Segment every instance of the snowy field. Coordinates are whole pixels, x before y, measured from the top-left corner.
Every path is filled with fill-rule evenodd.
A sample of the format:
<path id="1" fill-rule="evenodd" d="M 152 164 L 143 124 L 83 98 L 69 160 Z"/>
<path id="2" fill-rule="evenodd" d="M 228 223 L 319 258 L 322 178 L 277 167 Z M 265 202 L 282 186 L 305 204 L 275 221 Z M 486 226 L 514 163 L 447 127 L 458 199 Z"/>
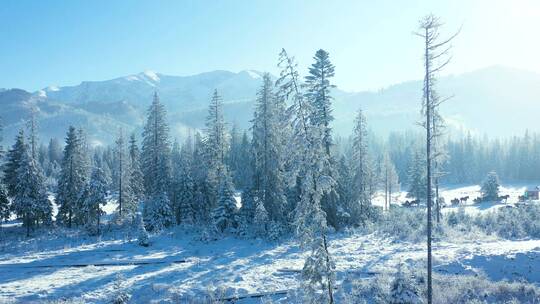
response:
<path id="1" fill-rule="evenodd" d="M 179 227 L 151 237 L 152 246 L 146 248 L 137 245 L 134 235 L 123 230 L 106 233 L 103 238 L 89 237 L 74 230 L 58 229 L 46 232 L 36 232 L 33 238 L 26 239 L 21 227 L 12 225 L 4 229 L 4 238 L 0 244 L 0 303 L 39 303 L 49 300 L 78 299 L 83 303 L 107 303 L 115 291 L 115 287 L 119 281 L 137 303 L 146 303 L 156 300 L 167 303 L 185 303 L 189 297 L 198 297 L 218 288 L 217 298 L 228 298 L 253 294 L 278 292 L 274 299 L 284 297 L 283 293 L 298 286 L 304 255 L 293 240 L 274 244 L 261 240 L 245 240 L 229 237 L 215 241 L 205 242 L 199 240 L 198 233 Z M 484 275 L 491 280 L 527 281 L 540 287 L 540 240 L 503 240 L 496 237 L 491 237 L 481 242 L 477 240 L 441 241 L 434 244 L 434 270 L 442 274 Z M 376 234 L 344 232 L 332 235 L 330 251 L 336 262 L 338 284 L 354 279 L 369 279 L 375 274 L 387 271 L 394 271 L 400 263 L 412 264 L 425 258 L 425 245 L 421 243 L 398 242 Z M 476 197 L 477 187 L 444 188 L 443 195 L 447 200 L 466 195 Z M 494 203 L 489 206 L 465 206 L 467 210 L 473 212 L 486 212 L 504 205 Z M 502 188 L 502 193 L 509 193 L 517 198 L 524 188 L 520 187 Z M 241 299 L 236 303 L 260 303 L 260 299 Z"/>
<path id="2" fill-rule="evenodd" d="M 475 204 L 473 200 L 476 198 L 481 196 L 480 185 L 466 186 L 440 187 L 440 196 L 444 198 L 446 205 L 441 212 L 446 213 L 456 211 L 461 208 L 466 212 L 472 214 L 493 210 L 508 206 L 514 206 L 518 201 L 518 196 L 523 195 L 527 188 L 531 188 L 537 186 L 532 184 L 516 184 L 518 185 L 504 186 L 500 186 L 500 196 L 509 195 L 507 202 L 483 202 L 479 204 Z M 392 196 L 392 204 L 400 204 L 411 199 L 406 197 L 408 192 L 402 191 Z M 450 200 L 469 196 L 468 201 L 458 206 L 451 206 Z M 382 193 L 376 195 L 374 202 L 375 205 L 382 207 L 384 206 L 384 197 Z"/>

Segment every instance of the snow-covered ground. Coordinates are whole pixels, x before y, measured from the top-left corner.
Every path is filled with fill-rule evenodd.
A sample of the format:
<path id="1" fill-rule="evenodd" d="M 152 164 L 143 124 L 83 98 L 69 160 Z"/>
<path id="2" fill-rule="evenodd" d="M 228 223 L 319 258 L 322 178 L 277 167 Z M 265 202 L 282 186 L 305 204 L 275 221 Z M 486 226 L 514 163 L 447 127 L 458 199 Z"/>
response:
<path id="1" fill-rule="evenodd" d="M 529 184 L 518 184 L 514 185 L 506 185 L 500 187 L 500 196 L 509 195 L 507 202 L 483 202 L 479 204 L 475 204 L 473 200 L 476 198 L 481 196 L 480 187 L 479 185 L 463 185 L 440 188 L 440 196 L 444 198 L 446 205 L 442 211 L 444 213 L 455 211 L 461 208 L 467 213 L 474 214 L 481 212 L 486 212 L 507 206 L 514 206 L 518 201 L 518 197 L 524 194 L 525 190 L 537 185 Z M 392 204 L 400 204 L 411 199 L 407 197 L 407 191 L 402 191 L 392 195 Z M 373 203 L 378 206 L 383 207 L 385 200 L 383 193 L 378 193 L 375 197 Z M 466 203 L 461 204 L 458 206 L 451 206 L 451 200 L 468 196 L 469 198 Z"/>
<path id="2" fill-rule="evenodd" d="M 202 295 L 215 288 L 224 288 L 223 296 L 242 295 L 287 290 L 297 287 L 305 254 L 293 240 L 274 244 L 261 240 L 245 240 L 229 237 L 209 242 L 200 241 L 196 232 L 179 227 L 151 238 L 152 245 L 146 248 L 136 245 L 135 236 L 123 231 L 109 232 L 101 239 L 73 230 L 58 229 L 48 232 L 36 233 L 35 238 L 25 239 L 21 227 L 12 226 L 5 229 L 6 237 L 0 244 L 0 303 L 18 302 L 22 303 L 71 298 L 79 298 L 86 303 L 105 303 L 115 291 L 114 287 L 120 273 L 123 277 L 122 282 L 137 303 L 147 303 L 152 300 L 173 301 L 189 295 Z M 501 240 L 494 237 L 487 240 L 436 242 L 434 246 L 434 270 L 443 274 L 471 274 L 482 273 L 492 280 L 524 280 L 540 286 L 540 240 Z M 330 241 L 332 255 L 336 261 L 338 284 L 347 278 L 369 278 L 375 273 L 395 270 L 399 263 L 412 263 L 425 259 L 425 244 L 397 242 L 377 234 L 347 233 L 333 234 Z M 443 195 L 448 198 L 473 194 L 477 187 L 463 187 L 444 190 Z M 238 303 L 259 303 L 259 300 L 247 299 Z M 504 188 L 503 191 L 522 191 L 517 188 Z M 14 234 L 18 228 L 21 235 Z"/>

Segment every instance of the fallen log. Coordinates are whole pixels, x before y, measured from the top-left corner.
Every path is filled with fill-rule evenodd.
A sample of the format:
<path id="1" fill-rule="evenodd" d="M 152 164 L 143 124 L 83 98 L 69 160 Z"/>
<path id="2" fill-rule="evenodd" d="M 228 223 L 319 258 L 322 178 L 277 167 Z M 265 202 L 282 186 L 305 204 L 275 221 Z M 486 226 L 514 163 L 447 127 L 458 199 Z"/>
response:
<path id="1" fill-rule="evenodd" d="M 126 261 L 106 262 L 88 263 L 66 264 L 60 264 L 28 265 L 25 263 L 11 264 L 3 266 L 0 265 L 0 269 L 3 268 L 78 268 L 92 266 L 98 267 L 113 266 L 128 266 L 147 265 L 170 264 L 179 264 L 188 262 L 184 258 L 179 260 L 142 260 Z"/>

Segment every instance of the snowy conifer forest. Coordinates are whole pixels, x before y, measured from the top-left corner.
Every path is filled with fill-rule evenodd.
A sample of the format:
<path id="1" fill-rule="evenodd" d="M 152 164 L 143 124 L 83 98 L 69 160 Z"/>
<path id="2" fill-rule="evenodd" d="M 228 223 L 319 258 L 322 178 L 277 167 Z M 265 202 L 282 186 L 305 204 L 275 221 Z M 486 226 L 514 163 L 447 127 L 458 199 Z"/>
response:
<path id="1" fill-rule="evenodd" d="M 540 303 L 540 135 L 532 125 L 511 136 L 483 133 L 457 126 L 448 112 L 456 93 L 441 88 L 445 73 L 459 58 L 453 51 L 468 26 L 452 28 L 432 13 L 420 18 L 407 37 L 416 47 L 417 70 L 422 72 L 421 87 L 414 91 L 414 121 L 383 132 L 371 126 L 378 123 L 372 106 L 349 102 L 344 109 L 353 118 L 346 125 L 343 121 L 343 95 L 336 80 L 341 67 L 334 62 L 335 54 L 324 49 L 313 49 L 310 57 L 296 56 L 286 49 L 275 50 L 272 72 L 249 72 L 256 86 L 248 105 L 229 96 L 222 86 L 204 86 L 204 118 L 192 112 L 179 116 L 179 105 L 163 102 L 160 87 L 141 93 L 132 86 L 91 87 L 91 82 L 79 97 L 122 91 L 145 96 L 141 118 L 113 118 L 125 114 L 100 114 L 82 119 L 85 109 L 98 106 L 87 101 L 64 105 L 60 96 L 76 87 L 40 90 L 24 101 L 25 110 L 15 122 L 10 102 L 18 96 L 13 90 L 0 90 L 0 115 L 8 135 L 0 137 L 0 303 L 438 303 Z M 167 98 L 192 94 L 185 89 L 163 90 Z M 51 117 L 54 106 L 71 115 L 72 120 Z M 243 124 L 230 118 L 233 112 L 250 113 Z M 159 74 L 146 72 L 146 81 L 160 82 Z M 512 124 L 511 120 L 494 122 L 485 116 L 485 124 Z"/>

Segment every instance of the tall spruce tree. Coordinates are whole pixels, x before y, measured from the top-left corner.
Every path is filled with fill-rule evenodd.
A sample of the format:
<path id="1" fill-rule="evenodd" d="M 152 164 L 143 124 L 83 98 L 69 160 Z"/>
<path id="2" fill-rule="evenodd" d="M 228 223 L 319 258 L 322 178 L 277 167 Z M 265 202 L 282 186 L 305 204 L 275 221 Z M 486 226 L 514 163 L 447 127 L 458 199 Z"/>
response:
<path id="1" fill-rule="evenodd" d="M 356 117 L 353 132 L 353 149 L 352 153 L 353 165 L 353 192 L 353 204 L 351 212 L 355 218 L 364 224 L 370 215 L 371 207 L 371 198 L 370 187 L 372 180 L 370 161 L 368 153 L 368 143 L 367 122 L 362 110 L 359 110 Z"/>
<path id="2" fill-rule="evenodd" d="M 169 135 L 169 129 L 166 118 L 166 111 L 156 92 L 151 105 L 148 110 L 147 120 L 143 131 L 142 138 L 143 136 L 141 157 L 142 168 L 146 193 L 146 200 L 144 206 L 143 215 L 150 230 L 155 229 L 159 230 L 173 223 L 173 214 L 167 192 L 169 190 L 171 170 L 170 166 L 170 157 L 171 153 Z"/>
<path id="3" fill-rule="evenodd" d="M 324 174 L 328 175 L 335 178 L 335 164 L 331 150 L 333 145 L 331 124 L 334 119 L 332 113 L 332 98 L 330 90 L 335 87 L 330 82 L 331 78 L 335 76 L 334 67 L 330 60 L 328 52 L 321 49 L 314 54 L 316 55 L 312 58 L 316 61 L 309 67 L 309 73 L 305 78 L 305 82 L 306 90 L 305 94 L 307 102 L 311 104 L 310 120 L 322 129 L 323 137 L 323 144 L 326 155 L 326 159 L 323 163 Z M 330 189 L 329 192 L 324 194 L 322 200 L 323 209 L 327 215 L 328 223 L 334 227 L 338 226 L 337 222 L 338 198 L 335 189 Z"/>
<path id="4" fill-rule="evenodd" d="M 129 141 L 129 166 L 131 170 L 129 178 L 129 182 L 134 199 L 138 202 L 142 201 L 144 198 L 144 180 L 140 162 L 140 154 L 136 139 L 135 134 L 131 134 Z"/>
<path id="5" fill-rule="evenodd" d="M 223 115 L 223 103 L 222 98 L 218 93 L 216 89 L 212 96 L 207 115 L 204 142 L 207 170 L 207 176 L 206 176 L 209 188 L 209 199 L 211 210 L 215 207 L 218 201 L 219 197 L 220 186 L 222 181 L 220 179 L 228 174 L 228 169 L 225 164 L 226 154 L 228 150 L 227 146 L 228 144 L 227 139 L 226 126 Z"/>
<path id="6" fill-rule="evenodd" d="M 196 206 L 194 205 L 195 191 L 195 185 L 192 172 L 193 160 L 193 147 L 191 135 L 190 134 L 183 144 L 180 152 L 180 164 L 178 170 L 177 187 L 178 197 L 177 197 L 179 209 L 177 216 L 177 222 L 183 224 L 191 225 L 195 223 L 196 219 Z"/>
<path id="7" fill-rule="evenodd" d="M 32 157 L 30 147 L 23 143 L 22 157 L 17 171 L 16 178 L 17 182 L 13 199 L 13 209 L 16 214 L 23 219 L 24 226 L 26 226 L 27 236 L 29 236 L 31 227 L 40 223 L 50 223 L 52 214 L 52 205 L 48 199 L 44 185 L 44 178 L 36 160 Z"/>
<path id="8" fill-rule="evenodd" d="M 259 200 L 263 203 L 265 208 L 269 213 L 269 218 L 275 221 L 284 222 L 286 218 L 286 209 L 287 199 L 285 195 L 285 174 L 284 169 L 285 148 L 283 140 L 284 135 L 281 120 L 283 117 L 284 107 L 275 96 L 273 90 L 273 85 L 269 74 L 264 74 L 262 87 L 259 90 L 255 106 L 255 111 L 252 130 L 253 132 L 252 143 L 254 158 L 255 170 L 253 179 L 254 183 L 253 188 L 259 196 Z"/>
<path id="9" fill-rule="evenodd" d="M 164 106 L 160 101 L 158 94 L 155 91 L 152 103 L 147 112 L 147 118 L 142 135 L 143 140 L 142 145 L 141 162 L 145 188 L 147 196 L 157 195 L 167 192 L 170 175 L 170 149 L 169 128 L 166 117 L 166 111 Z"/>
<path id="10" fill-rule="evenodd" d="M 88 167 L 85 143 L 81 130 L 77 131 L 72 125 L 68 131 L 66 139 L 58 184 L 56 202 L 59 206 L 57 220 L 72 227 L 74 217 L 80 210 L 77 205 L 78 199 L 80 194 L 87 182 Z"/>

